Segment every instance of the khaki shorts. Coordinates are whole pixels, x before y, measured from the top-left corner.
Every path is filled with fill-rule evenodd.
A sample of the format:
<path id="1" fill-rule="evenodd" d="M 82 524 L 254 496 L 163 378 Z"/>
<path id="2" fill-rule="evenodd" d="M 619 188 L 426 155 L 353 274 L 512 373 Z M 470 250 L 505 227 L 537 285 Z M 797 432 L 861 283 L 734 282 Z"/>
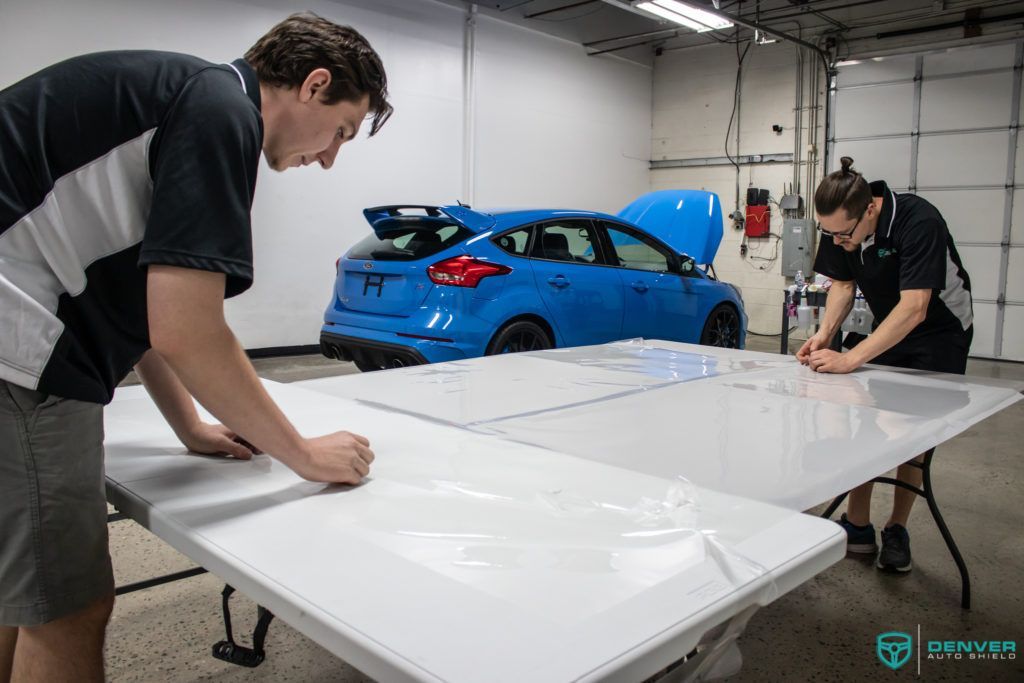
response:
<path id="1" fill-rule="evenodd" d="M 75 612 L 113 593 L 113 578 L 108 546 L 104 489 L 102 405 L 54 397 L 0 380 L 0 626 L 35 626 Z"/>

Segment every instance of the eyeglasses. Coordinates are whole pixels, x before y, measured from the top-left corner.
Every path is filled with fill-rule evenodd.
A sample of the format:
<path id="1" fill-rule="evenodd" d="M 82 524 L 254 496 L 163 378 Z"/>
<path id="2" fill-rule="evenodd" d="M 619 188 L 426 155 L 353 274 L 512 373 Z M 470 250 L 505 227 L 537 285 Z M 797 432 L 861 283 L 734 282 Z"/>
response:
<path id="1" fill-rule="evenodd" d="M 831 232 L 823 229 L 820 223 L 816 223 L 816 229 L 823 235 L 829 238 L 844 240 L 850 239 L 863 219 L 866 214 L 867 209 L 864 210 L 852 228 L 844 232 Z"/>

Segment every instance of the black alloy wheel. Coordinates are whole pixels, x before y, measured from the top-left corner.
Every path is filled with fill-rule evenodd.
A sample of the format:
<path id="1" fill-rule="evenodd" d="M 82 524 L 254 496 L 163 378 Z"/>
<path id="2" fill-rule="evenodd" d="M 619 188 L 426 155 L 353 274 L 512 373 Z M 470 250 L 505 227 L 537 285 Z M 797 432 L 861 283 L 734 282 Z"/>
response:
<path id="1" fill-rule="evenodd" d="M 549 349 L 553 347 L 553 343 L 544 329 L 535 323 L 529 321 L 521 320 L 508 325 L 500 330 L 492 340 L 485 351 L 485 355 L 492 355 Z"/>
<path id="2" fill-rule="evenodd" d="M 720 304 L 709 315 L 702 332 L 699 344 L 725 348 L 738 348 L 740 333 L 740 321 L 738 313 L 730 304 Z"/>

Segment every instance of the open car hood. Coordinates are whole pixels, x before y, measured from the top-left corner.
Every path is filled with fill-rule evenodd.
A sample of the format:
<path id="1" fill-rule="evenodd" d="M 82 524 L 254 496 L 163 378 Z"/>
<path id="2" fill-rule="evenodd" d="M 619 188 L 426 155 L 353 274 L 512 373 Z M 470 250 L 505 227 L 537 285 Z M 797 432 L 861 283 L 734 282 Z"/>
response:
<path id="1" fill-rule="evenodd" d="M 698 265 L 712 264 L 723 236 L 723 218 L 719 198 L 715 193 L 695 190 L 665 190 L 643 194 L 619 212 L 619 217 L 636 225 L 665 243 L 678 252 L 692 257 Z"/>

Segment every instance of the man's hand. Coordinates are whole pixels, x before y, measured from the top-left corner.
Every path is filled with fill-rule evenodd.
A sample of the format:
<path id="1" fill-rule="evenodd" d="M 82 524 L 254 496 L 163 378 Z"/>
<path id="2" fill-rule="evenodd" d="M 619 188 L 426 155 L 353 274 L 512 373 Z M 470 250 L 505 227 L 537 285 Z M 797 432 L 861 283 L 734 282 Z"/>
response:
<path id="1" fill-rule="evenodd" d="M 839 353 L 829 349 L 820 349 L 809 354 L 808 364 L 811 369 L 817 372 L 839 374 L 846 374 L 860 367 L 861 363 L 853 359 L 853 354 L 847 353 Z"/>
<path id="2" fill-rule="evenodd" d="M 375 457 L 369 446 L 370 442 L 366 437 L 345 431 L 334 433 L 307 440 L 307 457 L 300 461 L 287 463 L 297 474 L 310 481 L 329 483 L 359 484 L 369 473 L 371 464 Z"/>
<path id="3" fill-rule="evenodd" d="M 829 340 L 824 338 L 819 333 L 808 338 L 798 351 L 796 357 L 801 364 L 808 365 L 811 354 L 816 351 L 827 348 L 829 344 Z"/>
<path id="4" fill-rule="evenodd" d="M 253 455 L 261 452 L 222 424 L 211 425 L 200 421 L 188 434 L 181 436 L 182 443 L 193 453 L 210 455 L 225 455 L 242 460 L 250 460 Z"/>

